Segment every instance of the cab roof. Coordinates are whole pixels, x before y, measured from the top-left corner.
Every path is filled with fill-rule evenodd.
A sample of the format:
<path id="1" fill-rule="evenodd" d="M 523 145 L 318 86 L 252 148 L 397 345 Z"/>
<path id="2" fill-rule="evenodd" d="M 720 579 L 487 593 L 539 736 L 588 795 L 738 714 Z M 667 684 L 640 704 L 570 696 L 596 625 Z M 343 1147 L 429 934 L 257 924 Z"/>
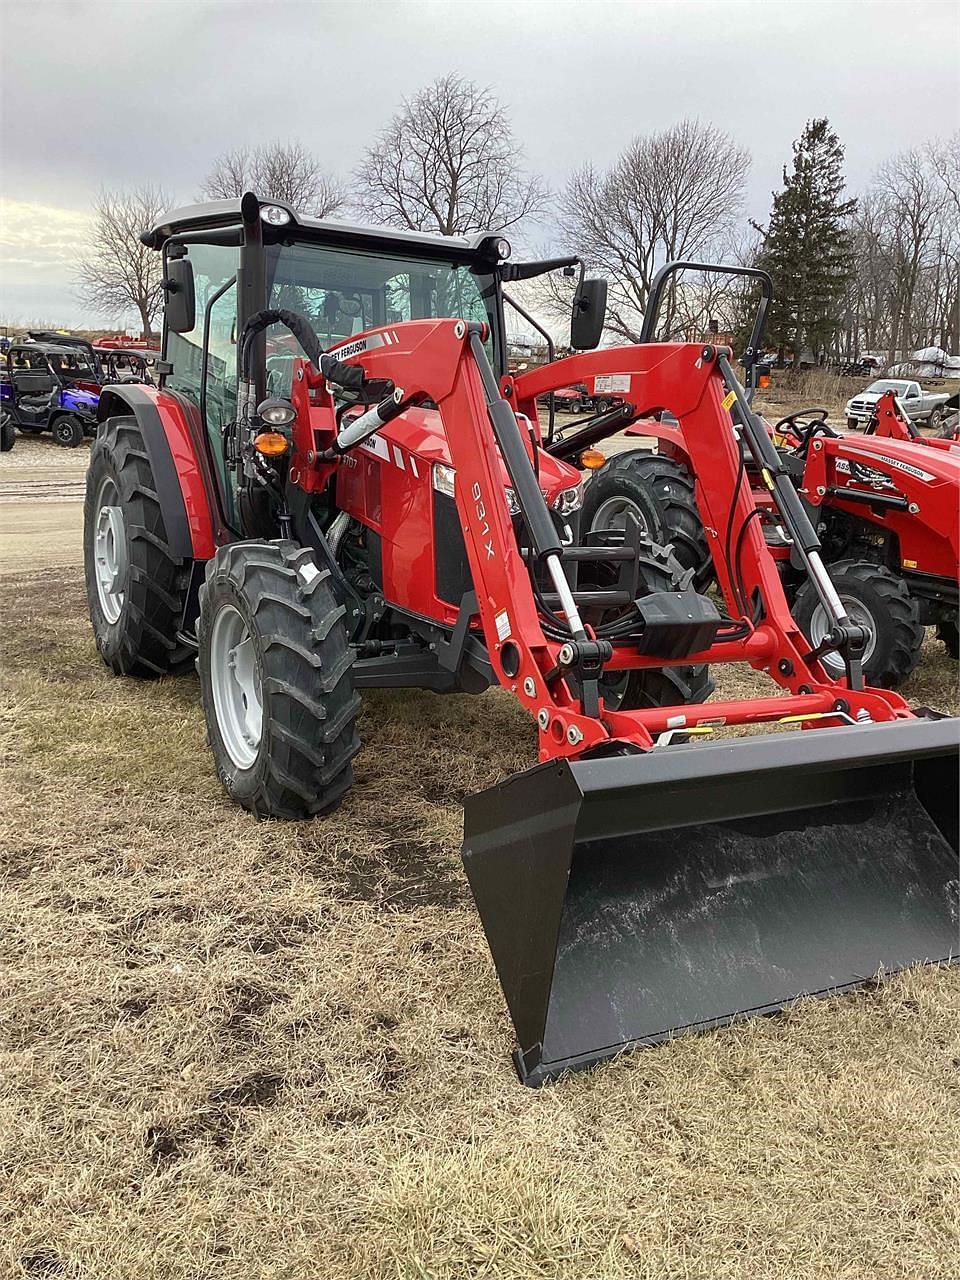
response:
<path id="1" fill-rule="evenodd" d="M 45 355 L 55 354 L 75 357 L 79 355 L 88 354 L 85 350 L 76 346 L 62 343 L 56 343 L 44 340 L 27 339 L 13 340 L 8 353 L 24 351 L 29 352 L 39 352 Z"/>
<path id="2" fill-rule="evenodd" d="M 288 238 L 293 230 L 298 236 L 357 247 L 373 245 L 395 251 L 406 249 L 418 254 L 428 251 L 467 258 L 488 257 L 495 260 L 499 256 L 496 245 L 505 238 L 499 232 L 487 231 L 465 236 L 449 236 L 388 227 L 356 224 L 326 219 L 317 219 L 303 215 L 282 201 L 255 197 L 261 208 L 280 208 L 288 214 L 289 222 L 277 225 L 262 219 L 264 242 L 268 244 Z M 155 226 L 144 232 L 141 238 L 147 246 L 158 249 L 171 237 L 200 230 L 232 226 L 240 223 L 242 202 L 251 199 L 249 195 L 242 198 L 219 200 L 178 208 L 165 214 Z"/>

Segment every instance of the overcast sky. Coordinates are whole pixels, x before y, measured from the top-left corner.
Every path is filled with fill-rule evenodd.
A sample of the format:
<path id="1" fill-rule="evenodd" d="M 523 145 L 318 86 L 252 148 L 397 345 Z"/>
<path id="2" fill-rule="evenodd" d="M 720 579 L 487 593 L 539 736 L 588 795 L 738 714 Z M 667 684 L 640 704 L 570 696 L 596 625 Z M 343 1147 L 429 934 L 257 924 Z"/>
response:
<path id="1" fill-rule="evenodd" d="M 99 189 L 157 182 L 179 202 L 191 200 L 214 156 L 235 146 L 297 136 L 343 177 L 404 96 L 450 70 L 493 87 L 511 116 L 528 164 L 556 187 L 583 160 L 609 164 L 633 135 L 662 128 L 688 115 L 719 125 L 753 153 L 747 214 L 763 220 L 791 146 L 808 117 L 827 115 L 845 144 L 848 185 L 855 192 L 887 156 L 959 128 L 960 4 L 955 0 L 618 0 L 334 0 L 0 0 L 0 59 L 2 63 L 2 223 L 0 227 L 0 321 L 95 322 L 73 296 L 70 267 L 87 231 L 87 212 Z M 534 243 L 550 233 L 530 229 Z"/>

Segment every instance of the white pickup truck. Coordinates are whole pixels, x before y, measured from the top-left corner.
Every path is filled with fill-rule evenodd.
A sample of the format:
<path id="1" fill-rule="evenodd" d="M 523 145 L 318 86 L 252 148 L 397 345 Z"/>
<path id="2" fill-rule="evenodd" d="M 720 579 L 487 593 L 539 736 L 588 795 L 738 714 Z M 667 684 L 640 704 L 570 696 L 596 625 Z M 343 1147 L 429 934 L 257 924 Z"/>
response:
<path id="1" fill-rule="evenodd" d="M 946 393 L 925 393 L 918 382 L 910 380 L 892 379 L 882 379 L 876 381 L 848 401 L 845 407 L 848 428 L 854 430 L 871 419 L 876 403 L 884 393 L 891 390 L 896 393 L 906 415 L 914 422 L 925 422 L 932 427 L 938 427 L 946 413 L 945 407 L 948 397 Z"/>

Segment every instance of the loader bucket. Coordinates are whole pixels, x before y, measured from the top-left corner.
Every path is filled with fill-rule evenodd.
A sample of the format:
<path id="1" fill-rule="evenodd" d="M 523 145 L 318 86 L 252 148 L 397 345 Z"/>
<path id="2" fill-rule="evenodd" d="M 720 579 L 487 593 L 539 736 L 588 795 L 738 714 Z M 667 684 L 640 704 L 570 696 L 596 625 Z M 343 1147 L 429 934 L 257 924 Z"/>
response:
<path id="1" fill-rule="evenodd" d="M 944 962 L 958 957 L 958 719 L 914 720 L 655 749 L 645 754 L 540 765 L 466 801 L 464 864 L 519 1041 L 516 1063 L 523 1082 L 534 1085 L 617 1054 L 626 1048 L 776 1010 L 801 995 L 825 995 L 912 964 Z"/>

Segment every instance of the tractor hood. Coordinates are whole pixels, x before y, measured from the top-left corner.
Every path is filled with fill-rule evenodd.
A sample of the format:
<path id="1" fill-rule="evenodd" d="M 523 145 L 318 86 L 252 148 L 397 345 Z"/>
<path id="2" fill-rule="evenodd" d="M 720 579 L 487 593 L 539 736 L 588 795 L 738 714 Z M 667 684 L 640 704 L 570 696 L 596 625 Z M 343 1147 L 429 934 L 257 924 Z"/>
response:
<path id="1" fill-rule="evenodd" d="M 413 454 L 429 466 L 439 466 L 452 473 L 450 452 L 439 412 L 431 409 L 412 408 L 388 424 L 367 443 L 368 450 L 375 452 L 387 445 L 393 457 L 393 446 Z M 566 513 L 578 508 L 582 500 L 582 475 L 576 468 L 540 450 L 538 456 L 538 468 L 540 487 L 548 506 Z M 501 459 L 501 470 L 505 492 L 510 490 L 510 479 L 506 468 Z M 526 423 L 520 415 L 521 428 Z"/>
<path id="2" fill-rule="evenodd" d="M 909 476 L 923 484 L 938 485 L 945 483 L 960 485 L 960 450 L 927 448 L 924 444 L 881 437 L 850 435 L 845 435 L 836 455 L 837 460 L 858 460 L 872 464 L 894 475 Z"/>

